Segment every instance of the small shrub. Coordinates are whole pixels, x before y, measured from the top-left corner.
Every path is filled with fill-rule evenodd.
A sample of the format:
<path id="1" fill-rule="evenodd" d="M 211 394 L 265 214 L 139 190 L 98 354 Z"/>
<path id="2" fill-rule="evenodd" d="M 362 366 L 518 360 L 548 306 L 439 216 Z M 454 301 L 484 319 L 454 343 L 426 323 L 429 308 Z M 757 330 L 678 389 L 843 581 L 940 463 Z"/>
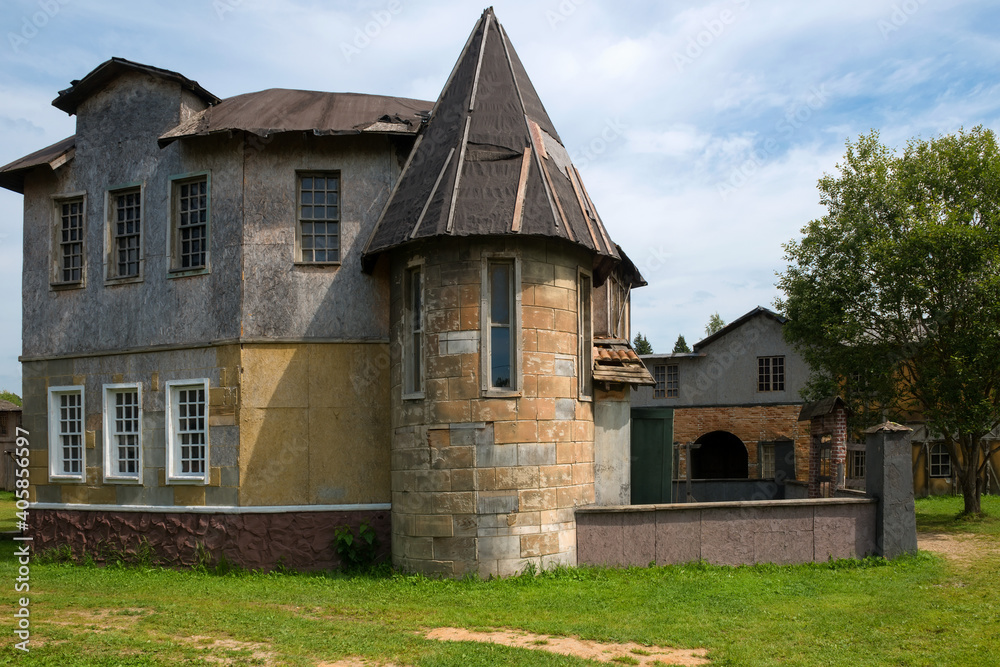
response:
<path id="1" fill-rule="evenodd" d="M 368 521 L 361 521 L 356 535 L 351 526 L 345 525 L 338 526 L 335 530 L 334 537 L 336 550 L 341 562 L 341 569 L 347 571 L 356 571 L 370 568 L 374 565 L 379 542 L 374 530 Z"/>

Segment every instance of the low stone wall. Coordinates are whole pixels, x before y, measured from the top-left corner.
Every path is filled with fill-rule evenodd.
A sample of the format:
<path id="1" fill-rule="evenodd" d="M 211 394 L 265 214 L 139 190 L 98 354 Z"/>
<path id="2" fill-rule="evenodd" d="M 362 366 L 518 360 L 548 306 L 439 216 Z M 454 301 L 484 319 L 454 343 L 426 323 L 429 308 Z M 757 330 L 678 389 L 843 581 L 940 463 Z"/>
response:
<path id="1" fill-rule="evenodd" d="M 873 499 L 833 498 L 829 499 L 704 503 L 580 508 L 576 510 L 578 563 L 584 565 L 638 566 L 675 564 L 703 560 L 719 565 L 733 565 L 763 563 L 790 564 L 866 556 L 876 553 L 876 517 L 877 501 Z"/>
<path id="2" fill-rule="evenodd" d="M 34 550 L 38 552 L 69 545 L 76 557 L 88 552 L 98 561 L 115 552 L 134 553 L 144 539 L 155 548 L 157 558 L 163 565 L 182 566 L 196 563 L 199 544 L 217 560 L 223 555 L 229 562 L 248 569 L 271 569 L 279 564 L 295 570 L 320 570 L 337 568 L 340 564 L 334 541 L 334 531 L 339 525 L 349 525 L 356 530 L 362 521 L 368 521 L 375 530 L 379 541 L 380 560 L 388 560 L 391 541 L 390 510 L 330 511 L 302 511 L 259 513 L 165 513 L 161 512 L 69 509 L 32 509 L 30 527 Z"/>

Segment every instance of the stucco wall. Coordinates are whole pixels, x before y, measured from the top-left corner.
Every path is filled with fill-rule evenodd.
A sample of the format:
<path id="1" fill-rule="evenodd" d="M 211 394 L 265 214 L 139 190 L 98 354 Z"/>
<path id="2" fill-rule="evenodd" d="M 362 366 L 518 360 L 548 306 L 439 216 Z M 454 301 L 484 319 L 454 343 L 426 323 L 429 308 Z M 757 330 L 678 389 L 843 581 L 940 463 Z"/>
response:
<path id="1" fill-rule="evenodd" d="M 470 572 L 484 576 L 513 574 L 531 563 L 540 568 L 577 562 L 573 507 L 594 502 L 594 403 L 577 398 L 577 270 L 591 267 L 589 254 L 571 245 L 530 239 L 488 242 L 468 239 L 413 246 L 392 259 L 392 424 L 393 551 L 395 564 L 411 569 L 457 576 Z M 483 397 L 480 385 L 480 310 L 483 252 L 515 253 L 521 261 L 522 381 L 518 395 L 505 398 Z M 403 271 L 409 261 L 419 258 L 423 261 L 425 317 L 425 398 L 403 401 L 401 392 L 402 290 Z"/>
<path id="2" fill-rule="evenodd" d="M 676 564 L 702 560 L 718 565 L 766 563 L 788 564 L 860 557 L 876 553 L 876 501 L 872 499 L 819 499 L 807 501 L 800 500 L 634 506 L 614 508 L 585 508 L 576 511 L 579 564 L 635 566 Z"/>
<path id="3" fill-rule="evenodd" d="M 698 357 L 672 357 L 661 355 L 644 355 L 643 360 L 652 373 L 655 365 L 677 364 L 678 368 L 679 389 L 677 398 L 654 398 L 654 386 L 639 387 L 633 394 L 633 406 L 640 407 L 736 406 L 763 404 L 802 404 L 800 392 L 808 379 L 809 370 L 804 361 L 783 339 L 781 324 L 768 316 L 759 315 L 698 351 L 705 355 Z M 781 391 L 757 392 L 758 368 L 757 357 L 785 355 L 785 389 Z"/>

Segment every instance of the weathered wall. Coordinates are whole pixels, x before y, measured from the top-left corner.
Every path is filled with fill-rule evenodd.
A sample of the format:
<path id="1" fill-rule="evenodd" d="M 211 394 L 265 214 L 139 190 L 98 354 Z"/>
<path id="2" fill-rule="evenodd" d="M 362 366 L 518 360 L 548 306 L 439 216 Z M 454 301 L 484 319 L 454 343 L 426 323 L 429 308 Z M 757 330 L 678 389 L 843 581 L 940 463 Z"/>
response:
<path id="1" fill-rule="evenodd" d="M 459 576 L 471 571 L 482 576 L 513 574 L 531 563 L 540 568 L 577 562 L 573 507 L 594 502 L 594 402 L 577 400 L 577 269 L 591 267 L 589 254 L 571 245 L 527 238 L 488 243 L 472 239 L 413 246 L 392 258 L 392 487 L 394 563 L 408 569 Z M 481 395 L 479 342 L 482 257 L 487 250 L 516 252 L 522 265 L 522 343 L 523 383 L 517 396 L 490 399 Z M 425 320 L 425 398 L 404 401 L 401 394 L 402 278 L 408 260 L 423 257 Z"/>
<path id="2" fill-rule="evenodd" d="M 229 345 L 209 348 L 26 362 L 22 365 L 24 400 L 24 426 L 30 433 L 30 498 L 33 502 L 168 506 L 220 505 L 233 506 L 238 503 L 239 471 L 237 464 L 239 437 L 237 418 L 240 388 L 239 346 Z M 209 457 L 210 481 L 208 485 L 166 485 L 165 382 L 170 380 L 208 378 L 210 382 L 209 411 Z M 103 435 L 104 383 L 142 383 L 142 483 L 117 482 L 103 483 Z M 49 386 L 84 385 L 86 479 L 84 483 L 72 482 L 48 483 L 48 458 L 47 390 Z"/>
<path id="3" fill-rule="evenodd" d="M 199 547 L 209 552 L 216 562 L 223 556 L 231 563 L 247 569 L 270 569 L 279 565 L 298 570 L 334 569 L 341 564 L 335 548 L 334 533 L 338 526 L 347 525 L 355 529 L 366 520 L 375 530 L 379 542 L 378 559 L 385 561 L 389 556 L 390 513 L 386 511 L 252 513 L 238 514 L 130 512 L 95 510 L 59 510 L 33 509 L 30 523 L 34 549 L 39 552 L 68 544 L 77 558 L 88 553 L 100 563 L 117 552 L 135 553 L 144 541 L 154 548 L 157 560 L 166 565 L 197 565 Z"/>
<path id="4" fill-rule="evenodd" d="M 389 403 L 389 376 L 388 345 L 384 343 L 326 344 L 243 344 L 241 354 L 243 376 L 240 421 L 239 467 L 241 505 L 351 504 L 386 503 L 390 502 L 389 473 L 390 442 Z"/>
<path id="5" fill-rule="evenodd" d="M 630 391 L 627 387 L 617 391 L 606 391 L 595 387 L 594 420 L 594 446 L 595 504 L 600 505 L 626 505 L 630 503 L 631 493 L 631 441 Z"/>
<path id="6" fill-rule="evenodd" d="M 831 559 L 863 557 L 876 552 L 876 501 L 867 499 L 835 499 L 717 503 L 701 503 L 577 509 L 578 563 L 593 565 L 635 566 L 676 564 L 702 560 L 718 565 L 765 563 L 787 564 L 825 561 Z"/>
<path id="7" fill-rule="evenodd" d="M 396 152 L 388 137 L 379 135 L 322 137 L 296 134 L 248 142 L 245 154 L 245 190 L 243 204 L 246 214 L 243 233 L 244 255 L 243 337 L 253 340 L 264 338 L 306 338 L 328 340 L 387 340 L 389 334 L 388 279 L 383 270 L 370 275 L 361 271 L 360 256 L 400 170 Z M 312 265 L 296 263 L 295 246 L 297 220 L 297 170 L 340 171 L 340 265 Z"/>
<path id="8" fill-rule="evenodd" d="M 654 386 L 638 387 L 633 396 L 634 407 L 741 406 L 764 404 L 803 404 L 799 393 L 808 379 L 809 369 L 805 362 L 783 339 L 782 325 L 768 316 L 760 315 L 701 349 L 704 356 L 672 357 L 668 355 L 644 355 L 643 361 L 652 373 L 655 365 L 677 364 L 678 368 L 679 391 L 677 398 L 654 398 Z M 758 356 L 785 356 L 785 391 L 758 392 Z"/>
<path id="9" fill-rule="evenodd" d="M 54 173 L 36 169 L 25 178 L 23 301 L 23 355 L 28 358 L 169 344 L 198 344 L 239 337 L 240 255 L 242 204 L 242 148 L 238 139 L 212 138 L 158 148 L 157 136 L 174 125 L 193 102 L 175 84 L 130 72 L 84 102 L 79 109 L 76 157 Z M 169 279 L 166 253 L 170 176 L 203 170 L 211 171 L 210 274 Z M 108 189 L 141 182 L 143 189 L 143 281 L 105 286 L 105 261 L 106 197 Z M 86 285 L 80 289 L 50 290 L 50 244 L 55 215 L 51 194 L 86 191 L 85 249 Z M 95 317 L 94 313 L 114 313 L 114 317 Z"/>
<path id="10" fill-rule="evenodd" d="M 674 409 L 674 441 L 679 442 L 693 442 L 703 435 L 718 430 L 731 432 L 743 441 L 748 453 L 750 479 L 760 478 L 759 457 L 759 443 L 791 438 L 795 443 L 795 461 L 796 479 L 807 480 L 809 472 L 809 422 L 797 422 L 801 405 L 762 405 L 742 407 L 686 408 Z M 683 479 L 686 473 L 686 462 L 683 449 L 680 449 L 677 477 Z"/>
<path id="11" fill-rule="evenodd" d="M 847 413 L 843 407 L 837 407 L 829 414 L 813 418 L 810 423 L 810 445 L 808 461 L 809 469 L 808 479 L 810 484 L 809 489 L 810 497 L 816 498 L 821 496 L 821 484 L 818 479 L 821 471 L 820 448 L 823 436 L 829 436 L 831 440 L 830 481 L 830 490 L 843 487 L 842 479 L 846 474 Z"/>

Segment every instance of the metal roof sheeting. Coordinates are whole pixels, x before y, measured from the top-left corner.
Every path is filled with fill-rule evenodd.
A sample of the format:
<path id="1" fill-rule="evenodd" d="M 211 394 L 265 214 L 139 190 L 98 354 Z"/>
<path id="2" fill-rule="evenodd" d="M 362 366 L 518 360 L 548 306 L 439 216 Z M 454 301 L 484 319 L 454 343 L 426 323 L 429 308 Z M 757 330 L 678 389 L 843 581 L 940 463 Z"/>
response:
<path id="1" fill-rule="evenodd" d="M 76 135 L 73 135 L 47 147 L 12 162 L 0 168 L 0 187 L 24 194 L 24 177 L 29 170 L 42 166 L 47 166 L 53 170 L 72 159 L 75 152 Z"/>
<path id="2" fill-rule="evenodd" d="M 275 88 L 228 98 L 198 113 L 160 137 L 158 142 L 162 147 L 181 138 L 237 131 L 243 131 L 262 136 L 286 132 L 308 132 L 319 135 L 374 133 L 393 134 L 416 134 L 423 119 L 432 106 L 432 102 L 407 98 L 351 93 L 335 93 Z"/>

